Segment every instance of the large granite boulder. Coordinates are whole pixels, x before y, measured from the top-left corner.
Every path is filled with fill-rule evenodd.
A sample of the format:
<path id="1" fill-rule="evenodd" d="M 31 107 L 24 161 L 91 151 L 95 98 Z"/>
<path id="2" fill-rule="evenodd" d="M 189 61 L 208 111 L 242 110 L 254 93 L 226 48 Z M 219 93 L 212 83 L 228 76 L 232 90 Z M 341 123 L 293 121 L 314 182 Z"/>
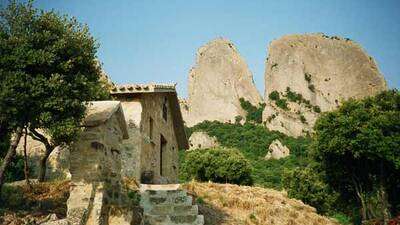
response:
<path id="1" fill-rule="evenodd" d="M 189 150 L 200 149 L 204 149 L 213 148 L 219 146 L 219 144 L 216 137 L 210 136 L 207 133 L 199 131 L 200 132 L 195 132 L 190 136 L 189 141 Z"/>
<path id="2" fill-rule="evenodd" d="M 290 155 L 290 151 L 288 147 L 285 146 L 277 139 L 273 141 L 268 148 L 268 152 L 266 156 L 265 157 L 266 160 L 273 159 L 279 159 L 284 158 Z"/>
<path id="3" fill-rule="evenodd" d="M 307 34 L 303 35 L 289 35 L 276 40 L 272 41 L 269 47 L 269 55 L 266 62 L 265 81 L 265 100 L 267 104 L 263 113 L 263 120 L 268 128 L 272 130 L 277 130 L 292 136 L 300 136 L 312 131 L 313 126 L 320 112 L 333 110 L 344 100 L 351 98 L 361 98 L 381 92 L 387 88 L 385 81 L 372 57 L 368 56 L 360 46 L 351 40 L 337 37 L 329 37 L 322 34 Z"/>
<path id="4" fill-rule="evenodd" d="M 187 100 L 181 101 L 181 109 L 186 126 L 192 126 L 205 120 L 227 122 L 235 122 L 235 117 L 239 115 L 245 117 L 246 112 L 241 108 L 239 99 L 243 98 L 256 106 L 263 101 L 254 84 L 252 75 L 246 63 L 239 53 L 235 46 L 229 40 L 220 38 L 212 41 L 200 48 L 197 53 L 196 65 L 190 71 L 188 89 L 189 95 Z"/>

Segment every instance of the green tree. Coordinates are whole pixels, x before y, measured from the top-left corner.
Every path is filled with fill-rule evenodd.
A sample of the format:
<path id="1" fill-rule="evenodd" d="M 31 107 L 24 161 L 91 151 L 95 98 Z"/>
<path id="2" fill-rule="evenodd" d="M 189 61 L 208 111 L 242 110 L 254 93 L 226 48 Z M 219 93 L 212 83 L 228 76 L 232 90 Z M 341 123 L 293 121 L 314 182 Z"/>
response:
<path id="1" fill-rule="evenodd" d="M 304 167 L 306 168 L 298 167 L 290 169 L 286 169 L 284 173 L 283 184 L 288 193 L 288 197 L 299 199 L 308 204 L 316 208 L 319 213 L 324 213 L 324 214 L 333 212 L 336 209 L 333 207 L 337 206 L 338 194 L 334 192 L 324 180 L 324 175 L 317 170 L 311 166 Z"/>
<path id="2" fill-rule="evenodd" d="M 321 163 L 321 167 L 326 173 L 328 183 L 346 198 L 356 199 L 361 210 L 361 216 L 363 220 L 379 217 L 386 223 L 389 217 L 389 201 L 393 207 L 392 210 L 396 210 L 395 206 L 399 203 L 398 195 L 400 188 L 398 184 L 400 171 L 400 93 L 396 90 L 389 90 L 372 97 L 368 97 L 362 100 L 351 100 L 344 102 L 340 108 L 334 111 L 325 113 L 318 119 L 315 125 L 315 139 L 313 144 L 314 154 L 317 161 Z"/>
<path id="3" fill-rule="evenodd" d="M 14 137 L 0 170 L 0 189 L 3 182 L 5 170 L 15 154 L 15 149 L 21 137 L 23 129 L 29 128 L 29 133 L 33 138 L 42 142 L 46 147 L 45 153 L 41 159 L 41 171 L 38 179 L 44 181 L 47 158 L 57 145 L 65 145 L 74 140 L 80 130 L 79 125 L 84 115 L 88 101 L 92 100 L 108 98 L 108 93 L 104 87 L 99 81 L 101 70 L 100 66 L 96 59 L 97 45 L 95 40 L 90 34 L 87 26 L 79 24 L 76 19 L 60 15 L 52 11 L 40 11 L 34 8 L 31 1 L 25 4 L 12 1 L 0 12 L 0 124 L 6 121 L 10 131 L 14 132 Z"/>

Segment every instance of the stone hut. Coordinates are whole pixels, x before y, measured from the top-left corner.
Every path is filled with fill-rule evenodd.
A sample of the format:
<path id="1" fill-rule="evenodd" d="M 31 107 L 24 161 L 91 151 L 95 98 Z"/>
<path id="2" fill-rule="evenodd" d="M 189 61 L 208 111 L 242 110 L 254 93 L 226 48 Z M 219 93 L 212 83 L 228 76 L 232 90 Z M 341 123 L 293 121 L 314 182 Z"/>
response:
<path id="1" fill-rule="evenodd" d="M 134 178 L 141 183 L 151 183 L 155 184 L 176 183 L 178 180 L 178 150 L 189 148 L 187 138 L 184 129 L 184 125 L 178 100 L 175 85 L 165 84 L 154 84 L 144 85 L 129 84 L 125 85 L 117 85 L 111 92 L 112 97 L 116 100 L 120 101 L 125 115 L 125 119 L 128 125 L 128 131 L 130 138 L 123 141 L 124 151 L 122 151 L 122 175 L 128 177 Z"/>
<path id="2" fill-rule="evenodd" d="M 120 206 L 122 201 L 121 174 L 121 155 L 124 150 L 121 142 L 129 137 L 125 120 L 121 105 L 118 101 L 99 101 L 97 102 L 90 102 L 88 108 L 86 116 L 83 122 L 84 130 L 80 135 L 79 139 L 70 147 L 70 163 L 71 183 L 70 196 L 67 204 L 68 206 L 67 219 L 70 224 L 102 224 L 110 219 L 110 209 L 113 205 Z"/>

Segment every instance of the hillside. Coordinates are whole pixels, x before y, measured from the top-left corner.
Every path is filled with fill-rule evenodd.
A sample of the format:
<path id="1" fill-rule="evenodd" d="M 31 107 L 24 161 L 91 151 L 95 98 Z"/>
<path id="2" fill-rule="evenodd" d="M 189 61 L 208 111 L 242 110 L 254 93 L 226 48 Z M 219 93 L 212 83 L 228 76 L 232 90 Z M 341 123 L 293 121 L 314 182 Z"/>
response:
<path id="1" fill-rule="evenodd" d="M 200 213 L 204 215 L 206 225 L 238 225 L 247 224 L 255 225 L 259 224 L 268 225 L 278 224 L 299 225 L 328 225 L 339 224 L 337 222 L 317 214 L 315 209 L 305 204 L 298 200 L 288 198 L 285 193 L 269 189 L 257 187 L 242 186 L 227 184 L 206 183 L 190 182 L 184 186 L 189 192 L 197 196 L 196 204 L 199 204 Z"/>

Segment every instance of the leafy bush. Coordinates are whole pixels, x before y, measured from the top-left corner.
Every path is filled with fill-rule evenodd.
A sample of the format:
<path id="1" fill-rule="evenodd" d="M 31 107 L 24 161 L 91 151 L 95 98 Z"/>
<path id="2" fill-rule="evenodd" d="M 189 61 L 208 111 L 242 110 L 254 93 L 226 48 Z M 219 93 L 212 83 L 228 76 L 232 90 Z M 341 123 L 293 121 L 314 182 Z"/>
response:
<path id="1" fill-rule="evenodd" d="M 314 207 L 321 213 L 327 213 L 333 211 L 335 206 L 338 199 L 338 194 L 332 191 L 330 187 L 323 180 L 322 174 L 321 174 L 316 170 L 309 166 L 305 168 L 298 168 L 287 170 L 285 171 L 284 176 L 283 183 L 288 192 L 289 197 L 299 199 L 308 204 Z"/>
<path id="2" fill-rule="evenodd" d="M 258 107 L 257 107 L 253 105 L 248 101 L 243 98 L 238 99 L 240 100 L 241 107 L 247 112 L 246 117 L 246 122 L 249 122 L 262 123 L 262 113 L 266 105 L 265 103 L 260 103 Z M 236 123 L 238 119 L 236 117 L 235 119 Z"/>
<path id="3" fill-rule="evenodd" d="M 276 91 L 271 92 L 269 95 L 269 99 L 275 101 L 280 99 L 279 92 L 275 90 Z"/>
<path id="4" fill-rule="evenodd" d="M 321 110 L 319 106 L 315 105 L 314 107 L 313 105 L 313 111 L 317 113 L 321 113 Z"/>
<path id="5" fill-rule="evenodd" d="M 291 91 L 290 87 L 287 87 L 286 92 L 286 96 L 289 101 L 293 102 L 297 102 L 301 103 L 303 99 L 303 96 L 302 95 L 297 93 L 293 91 Z"/>
<path id="6" fill-rule="evenodd" d="M 276 102 L 275 100 L 275 103 L 279 108 L 286 110 L 285 111 L 289 110 L 287 100 L 282 98 L 280 100 L 279 98 Z"/>
<path id="7" fill-rule="evenodd" d="M 307 122 L 306 117 L 305 119 L 304 115 L 300 115 L 300 121 L 304 124 L 308 123 Z"/>
<path id="8" fill-rule="evenodd" d="M 181 168 L 183 175 L 187 179 L 195 179 L 201 181 L 211 181 L 221 183 L 226 183 L 243 184 L 247 185 L 252 184 L 251 173 L 251 166 L 248 160 L 236 149 L 215 148 L 211 149 L 196 150 L 188 152 L 183 163 Z"/>

